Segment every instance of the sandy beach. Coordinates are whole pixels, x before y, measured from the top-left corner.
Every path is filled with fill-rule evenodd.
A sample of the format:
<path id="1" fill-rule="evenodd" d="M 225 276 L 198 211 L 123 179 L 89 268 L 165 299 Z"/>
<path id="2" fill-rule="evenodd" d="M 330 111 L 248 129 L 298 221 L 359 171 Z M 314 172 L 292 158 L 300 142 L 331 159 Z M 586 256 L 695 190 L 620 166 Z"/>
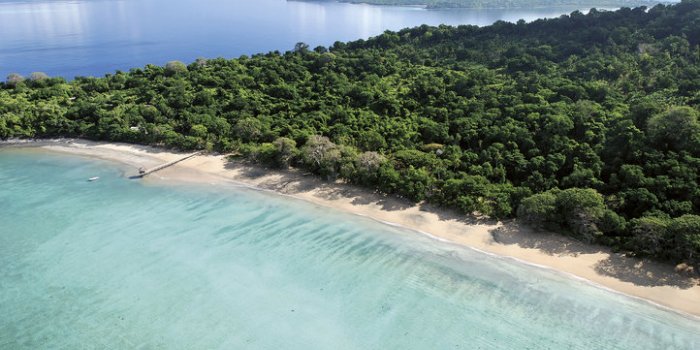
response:
<path id="1" fill-rule="evenodd" d="M 238 162 L 230 162 L 224 155 L 201 155 L 187 160 L 150 176 L 143 180 L 149 182 L 193 182 L 213 186 L 231 182 L 294 197 L 314 203 L 422 232 L 435 238 L 462 245 L 488 253 L 555 270 L 590 282 L 613 291 L 644 299 L 661 307 L 666 307 L 691 316 L 700 317 L 700 279 L 682 276 L 675 272 L 673 266 L 656 262 L 625 257 L 604 247 L 585 244 L 559 235 L 535 230 L 510 222 L 497 222 L 455 214 L 450 211 L 423 204 L 414 205 L 398 198 L 379 194 L 347 184 L 326 182 L 297 170 L 275 171 Z M 4 147 L 35 147 L 47 151 L 60 152 L 124 163 L 127 175 L 135 175 L 139 167 L 150 167 L 180 158 L 183 154 L 150 147 L 67 139 L 57 140 L 0 143 Z"/>

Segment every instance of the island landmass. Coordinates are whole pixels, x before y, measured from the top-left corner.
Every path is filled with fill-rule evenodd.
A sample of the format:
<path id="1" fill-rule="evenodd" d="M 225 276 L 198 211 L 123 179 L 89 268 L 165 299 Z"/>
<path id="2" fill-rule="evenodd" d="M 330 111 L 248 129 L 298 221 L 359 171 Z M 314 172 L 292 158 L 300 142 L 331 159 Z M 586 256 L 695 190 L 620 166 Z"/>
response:
<path id="1" fill-rule="evenodd" d="M 0 139 L 72 137 L 162 146 L 184 150 L 201 149 L 227 153 L 272 168 L 298 167 L 327 180 L 340 180 L 385 194 L 456 210 L 467 218 L 475 213 L 497 219 L 517 218 L 523 223 L 560 232 L 581 241 L 600 244 L 630 256 L 651 258 L 678 264 L 680 271 L 692 275 L 700 262 L 700 42 L 700 0 L 686 0 L 676 5 L 606 11 L 575 12 L 560 18 L 516 23 L 498 22 L 490 26 L 426 26 L 385 33 L 374 38 L 312 49 L 300 42 L 291 52 L 273 52 L 235 59 L 201 59 L 189 65 L 177 62 L 109 74 L 102 78 L 78 77 L 70 82 L 35 72 L 27 78 L 14 73 L 0 87 Z"/>

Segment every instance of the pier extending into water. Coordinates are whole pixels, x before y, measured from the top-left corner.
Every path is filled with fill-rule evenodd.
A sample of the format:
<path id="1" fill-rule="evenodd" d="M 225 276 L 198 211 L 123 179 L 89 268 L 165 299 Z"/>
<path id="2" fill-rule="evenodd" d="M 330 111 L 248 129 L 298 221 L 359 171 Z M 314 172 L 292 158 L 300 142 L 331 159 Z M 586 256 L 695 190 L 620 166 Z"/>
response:
<path id="1" fill-rule="evenodd" d="M 145 177 L 151 174 L 169 167 L 186 160 L 194 157 L 201 154 L 201 152 L 196 152 L 189 155 L 183 157 L 148 169 L 140 168 L 139 170 L 139 174 L 131 177 L 133 179 L 137 179 Z"/>

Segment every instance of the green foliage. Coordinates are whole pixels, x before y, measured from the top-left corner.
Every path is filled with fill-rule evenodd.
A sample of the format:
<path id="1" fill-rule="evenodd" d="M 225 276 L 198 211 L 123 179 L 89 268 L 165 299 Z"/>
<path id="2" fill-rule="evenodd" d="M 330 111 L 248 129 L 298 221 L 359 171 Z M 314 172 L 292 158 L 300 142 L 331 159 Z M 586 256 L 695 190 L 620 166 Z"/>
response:
<path id="1" fill-rule="evenodd" d="M 49 79 L 49 77 L 46 73 L 40 72 L 34 72 L 30 74 L 29 79 L 31 81 L 35 82 L 44 80 Z"/>
<path id="2" fill-rule="evenodd" d="M 6 84 L 9 86 L 13 87 L 20 83 L 21 83 L 25 80 L 24 77 L 17 73 L 12 73 L 7 76 L 6 80 Z"/>
<path id="3" fill-rule="evenodd" d="M 656 115 L 649 119 L 647 130 L 651 140 L 659 147 L 676 151 L 687 151 L 700 156 L 700 123 L 698 120 L 698 112 L 692 108 L 684 106 L 682 107 L 674 107 L 663 113 Z"/>
<path id="4" fill-rule="evenodd" d="M 236 137 L 244 142 L 253 142 L 260 141 L 262 138 L 264 130 L 264 125 L 260 120 L 256 118 L 248 117 L 249 118 L 244 118 L 237 121 L 233 129 Z"/>
<path id="5" fill-rule="evenodd" d="M 562 223 L 564 227 L 568 228 L 578 237 L 587 241 L 591 241 L 602 232 L 598 227 L 605 213 L 605 206 L 602 195 L 592 189 L 586 189 L 572 188 L 558 192 L 556 196 L 556 200 L 555 204 L 560 218 L 563 219 Z"/>
<path id="6" fill-rule="evenodd" d="M 650 216 L 634 219 L 630 223 L 632 236 L 628 242 L 628 248 L 641 255 L 687 262 L 697 264 L 700 260 L 700 215 L 685 215 L 677 218 L 673 218 Z"/>
<path id="7" fill-rule="evenodd" d="M 382 155 L 376 152 L 367 151 L 362 153 L 357 157 L 354 168 L 355 172 L 350 179 L 360 184 L 371 186 L 377 186 L 379 178 L 379 172 L 382 167 L 387 165 L 387 159 Z"/>
<path id="8" fill-rule="evenodd" d="M 183 62 L 179 61 L 169 61 L 165 66 L 165 73 L 168 75 L 172 75 L 180 73 L 184 73 L 188 71 L 187 67 Z"/>
<path id="9" fill-rule="evenodd" d="M 273 142 L 273 146 L 275 147 L 275 153 L 274 162 L 276 167 L 284 169 L 288 168 L 291 164 L 292 160 L 297 156 L 298 151 L 296 147 L 296 142 L 288 138 L 280 137 Z"/>
<path id="10" fill-rule="evenodd" d="M 602 195 L 593 189 L 570 188 L 563 190 L 555 189 L 523 199 L 518 210 L 518 216 L 522 219 L 529 222 L 542 225 L 554 226 L 565 229 L 573 233 L 576 237 L 588 241 L 593 241 L 605 232 L 614 232 L 624 229 L 624 219 L 606 209 Z"/>
<path id="11" fill-rule="evenodd" d="M 642 256 L 647 256 L 667 258 L 670 252 L 667 247 L 668 237 L 668 229 L 669 219 L 661 217 L 649 216 L 632 219 L 630 223 L 630 232 L 631 236 L 627 243 L 626 248 L 631 250 Z"/>
<path id="12" fill-rule="evenodd" d="M 591 220 L 596 220 L 602 217 L 605 207 L 602 196 L 593 189 L 586 189 L 572 188 L 557 192 L 555 204 L 558 210 L 568 219 L 573 219 L 582 217 Z"/>
<path id="13" fill-rule="evenodd" d="M 188 66 L 174 62 L 163 67 L 150 65 L 97 78 L 77 78 L 71 82 L 39 75 L 22 82 L 17 76 L 0 85 L 0 139 L 65 136 L 138 143 L 186 149 L 236 150 L 251 160 L 279 169 L 294 165 L 329 179 L 337 178 L 416 201 L 426 201 L 468 213 L 480 213 L 501 219 L 517 215 L 525 221 L 567 231 L 576 236 L 655 258 L 697 262 L 697 227 L 692 216 L 700 213 L 700 128 L 698 118 L 700 107 L 700 0 L 686 0 L 678 5 L 572 14 L 553 19 L 513 23 L 499 22 L 491 26 L 420 27 L 382 34 L 374 38 L 312 49 L 301 43 L 287 53 L 274 52 L 235 59 L 200 59 Z"/>
<path id="14" fill-rule="evenodd" d="M 619 235 L 625 232 L 627 227 L 627 223 L 624 218 L 613 211 L 608 209 L 604 211 L 603 215 L 600 219 L 598 227 L 604 233 L 611 235 Z"/>
<path id="15" fill-rule="evenodd" d="M 557 200 L 556 191 L 548 191 L 543 193 L 539 193 L 522 200 L 517 212 L 518 217 L 527 222 L 540 225 L 544 224 L 555 223 L 560 220 L 556 204 Z"/>
<path id="16" fill-rule="evenodd" d="M 700 216 L 694 215 L 686 215 L 673 219 L 668 226 L 668 233 L 671 245 L 669 246 L 677 248 L 672 252 L 675 252 L 675 258 L 693 262 L 700 260 Z"/>
<path id="17" fill-rule="evenodd" d="M 314 172 L 326 177 L 331 178 L 335 177 L 337 174 L 342 156 L 341 149 L 326 137 L 317 135 L 312 135 L 305 144 L 302 149 L 302 161 L 305 166 Z"/>

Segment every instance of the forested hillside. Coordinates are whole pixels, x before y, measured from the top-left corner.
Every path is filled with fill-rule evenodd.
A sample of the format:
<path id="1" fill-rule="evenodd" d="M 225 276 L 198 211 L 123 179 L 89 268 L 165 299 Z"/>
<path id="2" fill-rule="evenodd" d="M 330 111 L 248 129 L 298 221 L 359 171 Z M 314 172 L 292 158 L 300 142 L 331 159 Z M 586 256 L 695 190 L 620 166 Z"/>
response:
<path id="1" fill-rule="evenodd" d="M 669 3 L 674 1 L 640 0 L 338 0 L 342 2 L 355 3 L 363 3 L 375 5 L 421 6 L 425 6 L 432 9 L 441 8 L 522 8 L 545 7 L 568 6 L 599 7 L 646 6 L 652 6 L 661 3 Z M 304 0 L 307 1 L 325 1 L 323 0 Z"/>
<path id="2" fill-rule="evenodd" d="M 37 73 L 27 78 L 12 74 L 0 88 L 0 138 L 29 138 L 66 136 L 238 153 L 254 161 L 277 167 L 298 166 L 328 178 L 338 178 L 417 201 L 427 201 L 469 213 L 478 212 L 498 218 L 513 217 L 636 254 L 676 262 L 685 261 L 697 264 L 700 257 L 700 120 L 700 0 L 691 0 L 677 5 L 569 15 L 556 19 L 514 24 L 502 22 L 486 27 L 421 27 L 386 33 L 373 39 L 310 49 L 302 43 L 287 53 L 274 52 L 235 59 L 201 59 L 187 66 L 178 62 L 110 74 L 103 78 L 78 78 L 71 82 Z"/>

